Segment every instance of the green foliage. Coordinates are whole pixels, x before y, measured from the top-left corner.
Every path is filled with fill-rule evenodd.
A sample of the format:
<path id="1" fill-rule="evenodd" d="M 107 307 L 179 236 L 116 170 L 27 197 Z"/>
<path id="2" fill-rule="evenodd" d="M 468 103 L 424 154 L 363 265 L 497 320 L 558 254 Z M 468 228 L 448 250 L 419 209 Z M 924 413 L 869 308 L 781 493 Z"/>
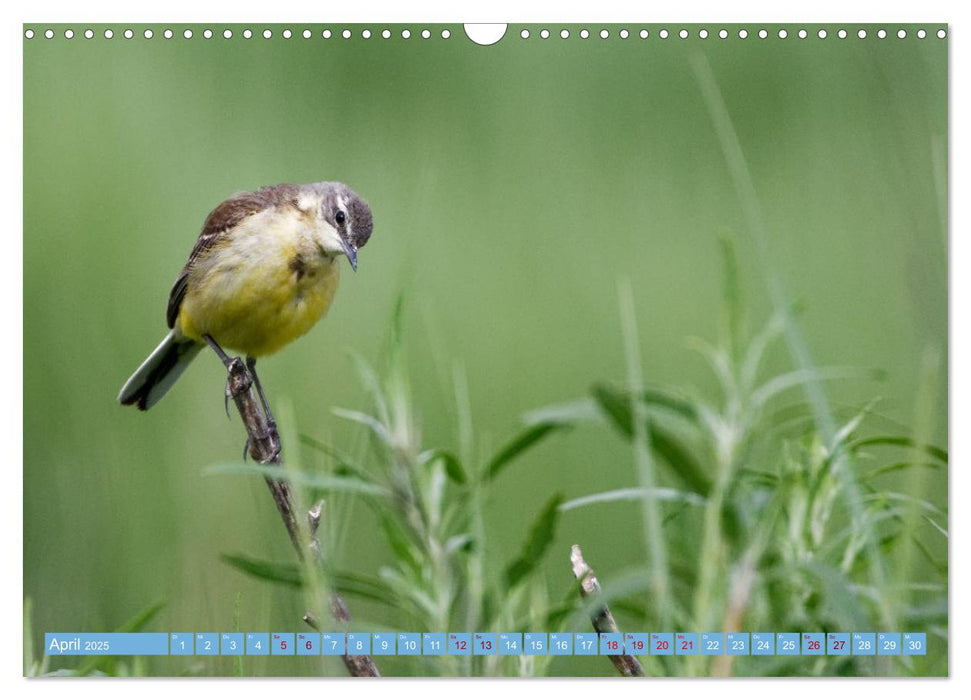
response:
<path id="1" fill-rule="evenodd" d="M 42 675 L 46 670 L 44 663 L 47 657 L 43 655 L 42 659 L 38 659 L 35 652 L 34 641 L 33 616 L 33 606 L 31 598 L 26 597 L 23 606 L 23 674 L 26 677 L 32 677 Z"/>
<path id="2" fill-rule="evenodd" d="M 303 586 L 304 582 L 300 566 L 296 563 L 276 563 L 264 561 L 238 554 L 223 554 L 220 558 L 226 563 L 243 572 L 265 581 L 284 584 L 298 588 Z"/>
<path id="3" fill-rule="evenodd" d="M 467 476 L 458 458 L 452 453 L 442 449 L 432 449 L 424 451 L 419 457 L 419 461 L 424 464 L 434 460 L 441 460 L 445 468 L 447 476 L 459 485 L 464 485 L 467 481 Z"/>
<path id="4" fill-rule="evenodd" d="M 301 589 L 307 585 L 304 574 L 304 568 L 298 564 L 289 562 L 284 563 L 270 562 L 240 554 L 222 554 L 221 559 L 227 564 L 249 575 L 261 580 Z M 328 569 L 326 573 L 328 586 L 342 593 L 391 605 L 395 603 L 395 596 L 385 583 L 377 579 L 350 572 L 339 571 Z"/>
<path id="5" fill-rule="evenodd" d="M 507 590 L 511 590 L 535 570 L 538 564 L 553 541 L 563 499 L 562 494 L 555 494 L 547 503 L 534 522 L 530 529 L 528 537 L 519 556 L 507 566 L 504 576 L 504 583 Z"/>
<path id="6" fill-rule="evenodd" d="M 448 447 L 423 445 L 413 407 L 401 340 L 401 319 L 393 321 L 385 372 L 379 372 L 359 356 L 352 360 L 372 403 L 372 411 L 334 409 L 334 414 L 363 426 L 369 437 L 369 455 L 351 460 L 343 452 L 319 440 L 304 436 L 301 441 L 310 449 L 337 461 L 342 472 L 355 475 L 338 482 L 330 475 L 300 474 L 298 481 L 322 494 L 328 487 L 344 495 L 362 498 L 376 517 L 392 557 L 375 578 L 328 571 L 328 585 L 350 597 L 378 600 L 398 612 L 401 627 L 441 632 L 463 628 L 498 629 L 503 621 L 535 614 L 545 621 L 546 610 L 531 610 L 526 597 L 545 588 L 542 561 L 554 538 L 564 496 L 553 495 L 535 517 L 519 553 L 498 575 L 490 576 L 485 556 L 489 546 L 481 508 L 494 482 L 548 437 L 569 426 L 562 421 L 544 419 L 530 422 L 486 459 L 472 461 Z M 298 567 L 269 563 L 238 555 L 224 555 L 224 561 L 248 574 L 270 582 L 300 587 L 307 585 Z M 515 660 L 475 657 L 468 659 L 448 658 L 441 661 L 449 673 L 521 673 Z M 221 467 L 223 472 L 243 473 L 241 464 Z M 323 559 L 328 562 L 336 553 L 325 552 Z M 331 523 L 321 528 L 330 531 L 339 525 Z M 396 319 L 400 316 L 401 304 L 396 305 Z M 264 475 L 259 468 L 248 472 Z"/>
<path id="7" fill-rule="evenodd" d="M 876 402 L 869 402 L 836 427 L 829 442 L 823 438 L 808 402 L 777 411 L 773 405 L 786 393 L 820 381 L 863 374 L 841 369 L 791 370 L 764 377 L 763 360 L 784 327 L 777 317 L 748 341 L 740 330 L 738 274 L 730 245 L 725 246 L 726 293 L 722 340 L 716 345 L 694 341 L 710 364 L 722 393 L 715 401 L 661 389 L 637 392 L 596 384 L 591 393 L 602 417 L 591 414 L 582 401 L 536 411 L 537 415 L 573 416 L 572 423 L 609 423 L 624 440 L 634 440 L 633 398 L 641 402 L 650 448 L 669 467 L 668 478 L 692 488 L 690 492 L 668 487 L 620 489 L 573 498 L 560 508 L 572 512 L 591 505 L 643 500 L 665 506 L 665 548 L 675 556 L 671 564 L 676 629 L 835 631 L 906 627 L 927 630 L 946 643 L 946 569 L 929 551 L 946 551 L 946 506 L 876 486 L 888 475 L 916 468 L 947 471 L 947 451 L 909 436 L 866 433 Z M 914 662 L 855 658 L 848 660 L 821 658 L 812 672 L 820 675 L 910 673 Z M 640 574 L 632 560 L 629 570 L 602 576 L 605 598 L 619 606 L 649 590 L 649 575 Z M 925 559 L 925 566 L 886 578 L 884 557 L 899 555 L 908 544 Z M 805 673 L 805 668 L 767 667 L 745 659 L 734 662 L 737 673 Z M 706 673 L 708 663 L 701 657 L 687 659 L 677 672 Z M 641 620 L 646 629 L 657 625 L 661 613 L 648 605 Z M 700 527 L 692 527 L 684 516 L 686 506 L 701 509 Z M 928 658 L 920 663 L 927 673 L 940 673 L 944 662 Z M 896 451 L 895 459 L 878 458 L 868 450 L 881 447 L 881 456 Z"/>
<path id="8" fill-rule="evenodd" d="M 495 478 L 520 455 L 528 450 L 555 430 L 566 428 L 565 424 L 556 422 L 547 423 L 538 423 L 530 425 L 520 434 L 515 437 L 490 460 L 484 471 L 484 480 L 490 480 Z"/>
<path id="9" fill-rule="evenodd" d="M 651 445 L 678 478 L 695 491 L 702 495 L 707 494 L 711 486 L 710 479 L 687 445 L 672 431 L 664 428 L 657 421 L 649 421 L 647 427 Z M 592 390 L 593 397 L 615 427 L 628 439 L 633 437 L 632 393 L 618 390 L 599 383 Z M 659 408 L 673 412 L 690 423 L 697 422 L 698 416 L 689 402 L 659 390 L 642 392 L 639 398 L 648 409 Z"/>
<path id="10" fill-rule="evenodd" d="M 362 473 L 356 471 L 355 476 L 344 475 L 314 474 L 298 470 L 287 470 L 286 475 L 287 479 L 297 484 L 312 488 L 323 493 L 330 493 L 334 492 L 367 494 L 373 496 L 386 496 L 390 493 L 380 486 L 369 482 Z M 275 465 L 264 465 L 240 462 L 226 462 L 210 466 L 203 471 L 203 475 L 240 475 L 279 479 L 281 475 L 281 469 Z M 346 468 L 351 465 L 342 465 Z"/>
<path id="11" fill-rule="evenodd" d="M 570 593 L 551 603 L 543 563 L 562 519 L 590 506 L 645 503 L 660 513 L 658 532 L 649 528 L 645 562 L 635 555 L 621 571 L 600 572 L 605 602 L 644 630 L 669 625 L 676 629 L 783 629 L 795 631 L 844 631 L 903 625 L 946 637 L 946 566 L 931 555 L 946 536 L 947 511 L 925 499 L 878 487 L 889 475 L 917 468 L 946 471 L 947 451 L 906 435 L 866 432 L 877 405 L 873 400 L 845 417 L 828 441 L 821 436 L 809 402 L 779 404 L 788 394 L 816 381 L 866 376 L 843 368 L 765 372 L 764 361 L 784 327 L 777 316 L 751 337 L 742 330 L 744 310 L 726 308 L 722 339 L 716 344 L 693 342 L 712 367 L 720 393 L 708 399 L 684 388 L 594 385 L 590 397 L 531 411 L 523 429 L 484 459 L 470 459 L 471 450 L 422 444 L 402 354 L 400 321 L 396 321 L 384 373 L 358 358 L 353 361 L 372 402 L 371 411 L 335 409 L 334 413 L 361 426 L 369 438 L 368 455 L 356 458 L 315 438 L 301 436 L 303 445 L 335 463 L 331 474 L 287 468 L 288 477 L 315 497 L 360 499 L 373 511 L 391 556 L 376 576 L 325 567 L 323 585 L 360 601 L 372 601 L 397 614 L 399 627 L 434 631 L 511 628 L 576 629 L 585 624 L 596 603 L 579 599 L 565 564 L 552 577 L 556 588 Z M 566 499 L 560 492 L 550 496 L 534 517 L 519 551 L 496 575 L 482 509 L 497 479 L 518 462 L 528 469 L 527 455 L 547 437 L 579 425 L 606 426 L 634 447 L 634 461 L 644 449 L 666 467 L 657 481 Z M 225 554 L 222 561 L 256 579 L 306 591 L 313 583 L 299 565 L 274 563 L 239 554 Z M 442 659 L 434 671 L 451 674 L 537 674 L 547 672 L 549 659 L 520 664 L 501 658 Z M 879 579 L 872 547 L 887 557 L 907 542 L 929 563 L 920 579 Z M 824 657 L 817 660 L 814 674 L 876 674 L 907 670 L 914 661 Z M 710 660 L 693 656 L 680 661 L 645 659 L 652 673 L 708 674 Z M 734 660 L 734 673 L 804 673 L 783 659 L 771 661 Z M 271 476 L 265 468 L 234 463 L 215 466 L 208 473 Z M 735 263 L 726 258 L 732 307 L 740 296 Z M 845 487 L 848 478 L 862 491 L 859 503 Z M 655 547 L 664 547 L 663 571 L 656 567 Z M 912 531 L 913 508 L 919 513 L 920 532 Z"/>
<path id="12" fill-rule="evenodd" d="M 324 499 L 322 532 L 337 532 L 347 517 L 340 504 L 357 501 L 368 505 L 389 552 L 377 575 L 335 566 L 341 555 L 332 540 L 324 540 L 321 570 L 296 562 L 275 562 L 241 553 L 221 554 L 221 561 L 255 580 L 299 592 L 311 609 L 326 609 L 326 591 L 338 590 L 351 601 L 380 605 L 381 626 L 434 631 L 465 629 L 583 629 L 599 602 L 580 599 L 565 562 L 548 572 L 543 566 L 562 521 L 589 507 L 635 503 L 659 513 L 659 527 L 645 527 L 646 556 L 631 554 L 621 570 L 599 571 L 605 602 L 637 628 L 835 631 L 887 628 L 927 630 L 941 641 L 947 638 L 947 563 L 934 553 L 946 550 L 947 506 L 882 486 L 892 476 L 924 469 L 946 474 L 948 453 L 922 437 L 868 430 L 878 402 L 871 401 L 844 416 L 829 440 L 822 437 L 809 402 L 779 404 L 789 394 L 813 382 L 866 375 L 841 368 L 764 370 L 765 360 L 783 328 L 777 316 L 751 337 L 743 332 L 744 309 L 725 308 L 722 337 L 717 344 L 693 343 L 711 366 L 719 392 L 707 397 L 686 388 L 642 387 L 636 370 L 629 386 L 595 382 L 588 397 L 530 411 L 520 431 L 477 460 L 467 435 L 460 448 L 423 443 L 403 354 L 399 303 L 384 371 L 355 356 L 352 360 L 370 399 L 370 409 L 333 409 L 368 439 L 365 454 L 356 455 L 304 434 L 298 442 L 330 466 L 312 470 L 296 457 L 284 469 L 229 461 L 206 468 L 205 474 L 289 479 L 305 502 Z M 570 498 L 557 491 L 519 528 L 528 533 L 519 547 L 494 542 L 484 521 L 484 508 L 497 484 L 515 465 L 528 470 L 530 453 L 549 437 L 578 426 L 600 426 L 631 445 L 635 464 L 648 453 L 665 467 L 654 483 L 635 470 L 634 485 Z M 421 674 L 543 675 L 553 660 L 475 657 L 415 661 Z M 923 659 L 819 657 L 813 674 L 939 673 L 942 663 L 929 656 Z M 806 673 L 786 659 L 734 658 L 731 671 L 742 675 Z M 922 559 L 919 573 L 880 579 L 873 551 L 888 559 L 907 549 Z M 712 669 L 704 656 L 679 660 L 644 658 L 650 673 L 708 674 Z M 124 675 L 134 670 L 112 658 L 92 657 L 68 673 Z M 741 298 L 735 263 L 726 258 L 730 308 Z M 33 676 L 50 672 L 27 645 L 24 672 Z M 161 604 L 148 608 L 120 629 L 133 632 L 149 623 Z M 25 601 L 25 634 L 30 635 L 31 605 Z M 848 479 L 860 490 L 859 500 L 845 487 Z M 243 675 L 242 657 L 235 658 L 234 673 Z"/>

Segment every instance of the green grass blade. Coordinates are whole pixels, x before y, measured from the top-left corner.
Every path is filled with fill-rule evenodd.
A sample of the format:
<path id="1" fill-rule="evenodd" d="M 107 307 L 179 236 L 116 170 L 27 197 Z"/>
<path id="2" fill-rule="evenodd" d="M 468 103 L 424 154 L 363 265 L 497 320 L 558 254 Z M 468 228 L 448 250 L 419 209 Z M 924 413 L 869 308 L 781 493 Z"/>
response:
<path id="1" fill-rule="evenodd" d="M 781 393 L 794 388 L 801 388 L 805 383 L 821 380 L 830 380 L 854 378 L 868 375 L 865 371 L 849 367 L 824 367 L 811 370 L 798 369 L 772 378 L 753 391 L 750 398 L 750 402 L 754 408 L 760 408 Z"/>
<path id="2" fill-rule="evenodd" d="M 873 436 L 854 441 L 850 446 L 854 453 L 863 447 L 878 445 L 895 446 L 909 448 L 921 451 L 929 455 L 946 463 L 948 462 L 948 454 L 947 450 L 928 444 L 919 444 L 910 437 L 902 436 Z"/>
<path id="3" fill-rule="evenodd" d="M 114 631 L 118 633 L 131 633 L 140 631 L 148 625 L 166 605 L 165 601 L 161 600 L 148 606 L 124 623 Z M 77 670 L 77 674 L 83 676 L 91 674 L 95 671 L 102 671 L 112 676 L 112 669 L 117 661 L 117 657 L 111 656 L 87 656 Z"/>
<path id="4" fill-rule="evenodd" d="M 649 421 L 647 427 L 651 447 L 671 468 L 673 474 L 681 480 L 692 490 L 705 495 L 709 493 L 711 486 L 711 481 L 701 464 L 673 432 L 659 425 L 657 421 Z M 606 385 L 598 384 L 592 390 L 595 399 L 616 429 L 628 439 L 632 439 L 634 432 L 630 393 L 614 389 Z M 642 393 L 649 405 L 661 406 L 673 410 L 683 417 L 690 418 L 694 423 L 698 418 L 697 409 L 686 401 L 656 390 L 649 390 Z"/>
<path id="5" fill-rule="evenodd" d="M 770 234 L 742 147 L 727 107 L 708 60 L 703 53 L 696 53 L 691 60 L 693 70 L 720 144 L 746 221 L 746 227 L 765 278 L 767 289 L 775 313 L 782 317 L 784 335 L 790 354 L 797 369 L 814 372 L 815 366 L 805 339 L 793 315 L 793 307 L 788 293 L 772 261 L 768 247 Z M 820 381 L 808 381 L 803 386 L 805 395 L 812 408 L 815 424 L 825 444 L 833 444 L 837 430 L 834 415 Z M 863 519 L 863 506 L 850 455 L 843 454 L 834 462 L 834 470 L 840 482 L 842 494 L 852 519 L 858 523 Z M 867 533 L 864 544 L 867 550 L 869 575 L 876 588 L 883 590 L 888 582 L 887 566 L 874 540 L 875 533 Z M 892 606 L 889 602 L 880 602 L 880 624 L 893 627 L 895 623 Z"/>
<path id="6" fill-rule="evenodd" d="M 598 384 L 591 388 L 594 399 L 609 419 L 614 427 L 619 430 L 625 438 L 630 439 L 633 435 L 633 421 L 629 395 L 602 384 Z"/>
<path id="7" fill-rule="evenodd" d="M 389 606 L 396 606 L 400 597 L 394 589 L 379 579 L 369 576 L 341 570 L 342 571 L 331 571 L 328 576 L 332 586 L 343 594 L 379 602 Z"/>
<path id="8" fill-rule="evenodd" d="M 628 404 L 630 413 L 632 460 L 637 481 L 642 488 L 650 490 L 657 486 L 657 476 L 652 453 L 652 434 L 655 422 L 649 419 L 648 408 L 641 396 L 644 385 L 641 363 L 641 353 L 633 291 L 630 278 L 622 278 L 618 283 L 619 309 L 623 340 L 627 379 L 631 394 Z M 650 580 L 653 594 L 657 601 L 660 614 L 658 621 L 662 628 L 666 628 L 673 609 L 671 596 L 667 549 L 659 504 L 650 499 L 640 499 L 642 530 L 647 557 L 651 570 Z"/>
<path id="9" fill-rule="evenodd" d="M 401 564 L 405 565 L 415 576 L 420 576 L 422 571 L 421 552 L 413 543 L 406 534 L 408 530 L 402 527 L 384 510 L 375 508 L 374 510 L 379 519 L 381 526 L 389 545 Z"/>
<path id="10" fill-rule="evenodd" d="M 589 505 L 620 502 L 625 501 L 638 501 L 644 499 L 653 499 L 658 501 L 679 502 L 694 506 L 704 506 L 707 502 L 705 498 L 699 494 L 662 487 L 648 488 L 627 488 L 598 493 L 570 500 L 560 506 L 561 511 L 565 512 Z"/>
<path id="11" fill-rule="evenodd" d="M 33 607 L 31 598 L 28 596 L 24 599 L 23 610 L 23 675 L 26 677 L 36 675 L 35 660 L 36 657 L 33 633 Z"/>
<path id="12" fill-rule="evenodd" d="M 711 489 L 711 481 L 700 463 L 684 445 L 675 437 L 673 433 L 661 427 L 655 422 L 650 424 L 648 432 L 650 437 L 652 449 L 663 458 L 671 468 L 672 472 L 684 482 L 690 489 L 704 495 L 708 494 Z"/>
<path id="13" fill-rule="evenodd" d="M 743 301 L 735 242 L 731 237 L 720 236 L 718 240 L 721 250 L 723 266 L 723 319 L 725 343 L 730 349 L 732 358 L 739 358 L 742 351 L 742 339 L 745 329 L 745 309 Z"/>
<path id="14" fill-rule="evenodd" d="M 352 461 L 349 456 L 337 449 L 311 436 L 299 432 L 298 439 L 300 443 L 324 454 L 342 463 Z"/>
<path id="15" fill-rule="evenodd" d="M 884 475 L 916 467 L 937 470 L 941 469 L 942 465 L 938 462 L 913 462 L 905 461 L 893 463 L 882 467 L 873 469 L 864 476 L 864 479 L 868 481 Z"/>
<path id="16" fill-rule="evenodd" d="M 526 578 L 538 565 L 543 555 L 552 543 L 560 514 L 560 507 L 563 501 L 563 494 L 557 494 L 550 498 L 530 528 L 529 534 L 520 554 L 517 558 L 506 567 L 504 574 L 504 579 L 507 589 L 511 589 Z"/>
<path id="17" fill-rule="evenodd" d="M 278 465 L 264 465 L 239 462 L 223 462 L 206 467 L 202 473 L 207 476 L 218 475 L 230 475 L 259 476 L 279 480 L 284 480 L 323 491 L 364 494 L 376 496 L 389 496 L 388 490 L 379 485 L 365 481 L 359 477 L 337 476 L 326 474 L 317 474 L 294 470 L 283 471 Z"/>
<path id="18" fill-rule="evenodd" d="M 528 427 L 504 446 L 488 463 L 484 473 L 483 480 L 488 481 L 494 479 L 518 457 L 554 432 L 569 427 L 559 423 L 542 423 Z"/>
<path id="19" fill-rule="evenodd" d="M 372 398 L 380 420 L 385 425 L 390 424 L 390 414 L 385 395 L 377 373 L 370 363 L 354 350 L 348 348 L 347 353 L 351 360 L 361 382 Z"/>
<path id="20" fill-rule="evenodd" d="M 164 600 L 159 600 L 145 608 L 127 621 L 115 631 L 121 633 L 129 633 L 138 632 L 145 628 L 160 611 L 165 607 L 166 603 Z"/>
<path id="21" fill-rule="evenodd" d="M 302 568 L 298 563 L 283 563 L 271 562 L 240 554 L 221 554 L 220 559 L 229 565 L 246 574 L 267 582 L 286 585 L 295 588 L 303 588 L 305 584 Z M 346 595 L 352 595 L 395 606 L 397 597 L 393 590 L 379 579 L 341 570 L 330 570 L 325 572 L 330 586 Z"/>
<path id="22" fill-rule="evenodd" d="M 253 577 L 269 582 L 282 584 L 298 588 L 303 587 L 303 579 L 299 565 L 295 563 L 274 563 L 256 559 L 240 554 L 224 554 L 220 554 L 220 559 L 231 566 Z"/>
<path id="23" fill-rule="evenodd" d="M 647 406 L 662 408 L 674 413 L 692 423 L 697 424 L 699 418 L 696 406 L 688 399 L 669 390 L 655 387 L 645 389 L 642 393 L 642 400 Z"/>
<path id="24" fill-rule="evenodd" d="M 351 421 L 356 422 L 370 429 L 378 439 L 388 446 L 393 444 L 391 434 L 385 424 L 380 421 L 376 418 L 363 412 L 336 407 L 331 409 L 332 413 L 336 416 Z"/>
<path id="25" fill-rule="evenodd" d="M 545 406 L 527 412 L 523 417 L 524 424 L 528 426 L 539 424 L 559 424 L 572 425 L 602 423 L 604 419 L 604 415 L 594 400 L 587 398 Z"/>
<path id="26" fill-rule="evenodd" d="M 448 477 L 457 484 L 461 485 L 467 483 L 468 478 L 462 465 L 458 458 L 452 453 L 442 449 L 437 448 L 428 450 L 419 455 L 418 460 L 421 464 L 426 465 L 438 460 L 442 462 Z"/>

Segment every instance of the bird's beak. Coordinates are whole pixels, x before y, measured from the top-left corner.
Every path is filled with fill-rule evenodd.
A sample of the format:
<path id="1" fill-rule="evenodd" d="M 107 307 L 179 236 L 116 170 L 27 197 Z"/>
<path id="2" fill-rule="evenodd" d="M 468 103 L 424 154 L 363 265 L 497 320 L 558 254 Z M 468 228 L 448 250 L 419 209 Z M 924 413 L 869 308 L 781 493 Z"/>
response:
<path id="1" fill-rule="evenodd" d="M 357 248 L 342 236 L 340 236 L 341 243 L 343 251 L 347 257 L 355 273 L 357 269 Z"/>

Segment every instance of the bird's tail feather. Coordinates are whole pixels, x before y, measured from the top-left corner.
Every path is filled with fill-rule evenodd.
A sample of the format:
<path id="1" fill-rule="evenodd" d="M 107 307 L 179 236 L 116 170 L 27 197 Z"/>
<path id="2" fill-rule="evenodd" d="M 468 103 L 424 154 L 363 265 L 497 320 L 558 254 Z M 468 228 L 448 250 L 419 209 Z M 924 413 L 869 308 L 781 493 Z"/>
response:
<path id="1" fill-rule="evenodd" d="M 147 410 L 157 403 L 167 392 L 202 348 L 201 344 L 191 340 L 175 338 L 175 331 L 171 331 L 128 380 L 123 387 L 118 398 L 123 405 L 135 405 L 141 410 Z"/>

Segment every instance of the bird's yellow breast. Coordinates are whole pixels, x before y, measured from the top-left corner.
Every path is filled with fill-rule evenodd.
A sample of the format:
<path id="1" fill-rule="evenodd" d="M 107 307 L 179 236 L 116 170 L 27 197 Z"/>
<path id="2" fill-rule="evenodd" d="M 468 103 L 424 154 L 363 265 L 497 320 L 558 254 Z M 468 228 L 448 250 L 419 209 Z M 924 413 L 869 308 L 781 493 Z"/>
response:
<path id="1" fill-rule="evenodd" d="M 177 320 L 177 326 L 185 336 L 197 340 L 207 333 L 222 346 L 256 358 L 272 354 L 310 330 L 329 308 L 337 289 L 339 277 L 339 264 L 335 258 L 323 255 L 314 242 L 308 223 L 294 212 L 268 211 L 252 216 L 234 230 L 231 237 L 213 247 L 204 260 L 199 261 L 190 272 L 186 292 Z"/>

